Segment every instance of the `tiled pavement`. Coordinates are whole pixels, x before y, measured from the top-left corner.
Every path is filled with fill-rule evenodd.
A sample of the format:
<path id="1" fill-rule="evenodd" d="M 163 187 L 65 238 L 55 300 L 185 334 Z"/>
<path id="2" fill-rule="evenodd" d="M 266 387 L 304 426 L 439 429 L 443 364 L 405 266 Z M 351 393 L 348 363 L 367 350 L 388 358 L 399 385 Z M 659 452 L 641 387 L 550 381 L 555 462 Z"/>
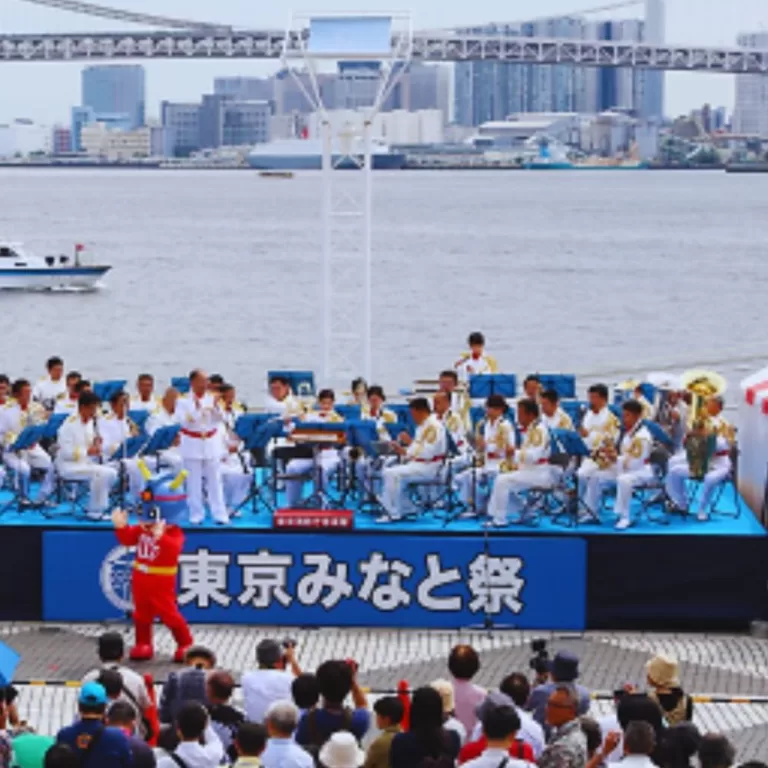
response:
<path id="1" fill-rule="evenodd" d="M 745 636 L 637 634 L 596 632 L 579 635 L 559 635 L 498 631 L 493 633 L 475 632 L 280 629 L 202 626 L 194 628 L 195 640 L 217 651 L 220 666 L 238 674 L 253 666 L 255 644 L 265 636 L 297 639 L 299 664 L 311 670 L 326 658 L 354 658 L 359 662 L 362 682 L 374 692 L 389 691 L 403 678 L 413 687 L 446 675 L 445 661 L 450 648 L 458 642 L 469 642 L 481 652 L 482 666 L 477 681 L 492 688 L 510 671 L 526 670 L 531 656 L 529 644 L 533 637 L 546 637 L 552 650 L 569 648 L 581 657 L 583 683 L 593 690 L 607 692 L 623 682 L 644 683 L 643 665 L 654 653 L 663 652 L 679 658 L 685 688 L 695 694 L 718 694 L 734 697 L 764 697 L 766 703 L 699 704 L 696 708 L 696 723 L 705 731 L 726 731 L 743 757 L 768 759 L 768 641 Z M 42 680 L 57 682 L 77 680 L 95 664 L 95 639 L 106 627 L 101 625 L 0 624 L 0 637 L 24 655 L 16 676 L 19 681 Z M 59 685 L 22 687 L 21 707 L 26 717 L 43 732 L 54 732 L 74 711 L 75 689 Z M 157 632 L 158 661 L 141 667 L 161 681 L 171 666 L 166 662 L 173 646 L 170 638 L 162 628 Z M 596 702 L 593 709 L 600 714 L 612 706 L 607 702 Z M 130 631 L 123 625 L 111 627 L 124 632 L 130 642 Z"/>

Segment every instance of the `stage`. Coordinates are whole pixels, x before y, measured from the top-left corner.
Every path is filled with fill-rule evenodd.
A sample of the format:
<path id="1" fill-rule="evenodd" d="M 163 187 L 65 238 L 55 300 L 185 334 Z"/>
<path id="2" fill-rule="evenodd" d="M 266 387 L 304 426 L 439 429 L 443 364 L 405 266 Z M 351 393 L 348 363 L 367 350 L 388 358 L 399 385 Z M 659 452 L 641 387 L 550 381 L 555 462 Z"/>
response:
<path id="1" fill-rule="evenodd" d="M 457 520 L 447 523 L 437 512 L 415 521 L 378 525 L 374 516 L 356 511 L 353 531 L 273 531 L 271 512 L 246 510 L 228 527 L 205 523 L 188 529 L 179 572 L 180 603 L 189 620 L 196 623 L 443 628 L 490 626 L 497 628 L 566 630 L 638 628 L 743 629 L 754 619 L 768 618 L 765 584 L 768 579 L 768 535 L 744 502 L 738 505 L 731 486 L 725 489 L 718 506 L 724 513 L 703 524 L 692 518 L 672 517 L 666 525 L 641 517 L 629 531 L 615 532 L 612 512 L 605 512 L 603 524 L 566 527 L 544 518 L 537 527 L 515 525 L 486 532 L 477 521 Z M 131 553 L 118 546 L 108 521 L 95 523 L 66 515 L 72 509 L 66 503 L 45 517 L 38 511 L 8 511 L 0 516 L 3 556 L 0 560 L 0 620 L 101 621 L 120 619 L 130 608 Z M 10 497 L 1 493 L 0 508 Z M 637 501 L 632 515 L 641 514 Z"/>

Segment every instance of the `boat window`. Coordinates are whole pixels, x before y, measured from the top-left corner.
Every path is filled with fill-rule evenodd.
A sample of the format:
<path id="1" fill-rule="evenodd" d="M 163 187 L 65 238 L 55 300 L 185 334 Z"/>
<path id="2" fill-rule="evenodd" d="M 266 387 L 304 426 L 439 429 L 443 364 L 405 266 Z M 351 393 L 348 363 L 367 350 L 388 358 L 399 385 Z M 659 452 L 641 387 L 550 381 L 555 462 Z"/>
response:
<path id="1" fill-rule="evenodd" d="M 14 266 L 17 267 L 27 267 L 27 263 L 25 262 L 15 262 Z"/>
<path id="2" fill-rule="evenodd" d="M 6 246 L 0 246 L 0 258 L 14 258 L 18 255 L 10 248 Z"/>

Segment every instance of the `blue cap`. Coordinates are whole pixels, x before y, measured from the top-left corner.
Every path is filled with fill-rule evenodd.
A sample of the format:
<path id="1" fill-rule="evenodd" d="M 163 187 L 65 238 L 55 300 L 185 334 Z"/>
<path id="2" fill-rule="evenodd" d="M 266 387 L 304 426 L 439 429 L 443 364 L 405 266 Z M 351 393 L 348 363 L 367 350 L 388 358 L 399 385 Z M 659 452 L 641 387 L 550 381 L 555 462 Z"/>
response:
<path id="1" fill-rule="evenodd" d="M 105 705 L 107 702 L 107 696 L 105 688 L 99 683 L 93 681 L 84 684 L 81 688 L 78 699 L 79 704 L 89 706 L 94 706 Z"/>

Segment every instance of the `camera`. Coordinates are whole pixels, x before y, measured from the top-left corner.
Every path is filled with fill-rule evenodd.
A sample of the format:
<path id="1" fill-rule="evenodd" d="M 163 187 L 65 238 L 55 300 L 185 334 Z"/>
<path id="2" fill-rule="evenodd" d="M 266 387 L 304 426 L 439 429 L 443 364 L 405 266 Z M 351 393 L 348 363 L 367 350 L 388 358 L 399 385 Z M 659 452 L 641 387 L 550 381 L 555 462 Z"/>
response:
<path id="1" fill-rule="evenodd" d="M 549 670 L 549 653 L 547 649 L 547 640 L 539 638 L 531 641 L 531 650 L 534 655 L 529 659 L 529 667 L 534 671 L 537 676 L 542 676 L 547 674 Z"/>

